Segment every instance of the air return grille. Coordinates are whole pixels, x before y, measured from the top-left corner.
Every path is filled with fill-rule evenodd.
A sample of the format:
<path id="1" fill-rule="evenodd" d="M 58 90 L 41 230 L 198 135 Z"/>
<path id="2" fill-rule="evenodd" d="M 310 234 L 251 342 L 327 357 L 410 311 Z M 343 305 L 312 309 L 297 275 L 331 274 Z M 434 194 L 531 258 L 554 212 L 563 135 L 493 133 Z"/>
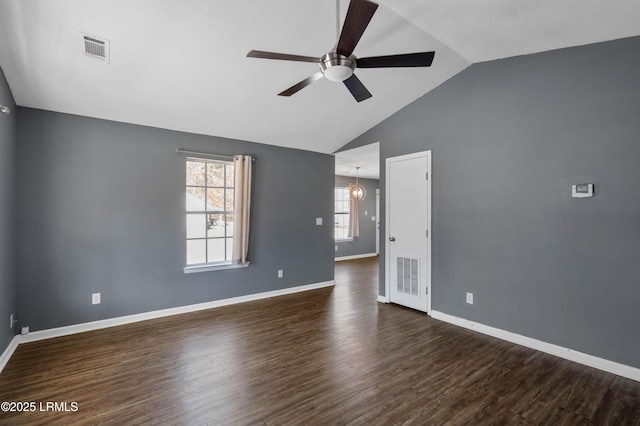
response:
<path id="1" fill-rule="evenodd" d="M 414 259 L 401 257 L 397 257 L 397 292 L 418 297 L 419 273 L 419 266 L 418 259 Z"/>
<path id="2" fill-rule="evenodd" d="M 103 60 L 108 61 L 109 42 L 106 40 L 99 39 L 91 36 L 83 35 L 84 45 L 84 51 L 86 55 Z"/>

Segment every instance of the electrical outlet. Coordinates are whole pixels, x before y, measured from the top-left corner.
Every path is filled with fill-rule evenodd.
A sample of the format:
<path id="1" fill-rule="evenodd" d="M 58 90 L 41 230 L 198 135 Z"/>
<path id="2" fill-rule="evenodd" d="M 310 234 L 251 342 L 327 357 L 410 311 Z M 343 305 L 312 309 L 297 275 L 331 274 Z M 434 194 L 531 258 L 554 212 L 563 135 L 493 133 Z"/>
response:
<path id="1" fill-rule="evenodd" d="M 101 293 L 93 293 L 92 296 L 92 303 L 93 305 L 102 303 L 101 302 Z"/>
<path id="2" fill-rule="evenodd" d="M 22 335 L 29 334 L 29 327 L 22 327 L 21 332 Z"/>
<path id="3" fill-rule="evenodd" d="M 14 315 L 12 314 L 10 314 L 10 329 L 13 329 L 14 325 Z"/>
<path id="4" fill-rule="evenodd" d="M 316 225 L 319 226 L 323 224 L 323 219 L 321 218 L 316 218 Z"/>
<path id="5" fill-rule="evenodd" d="M 473 293 L 467 292 L 466 295 L 466 303 L 469 304 L 473 304 L 474 302 L 474 300 Z"/>
<path id="6" fill-rule="evenodd" d="M 335 251 L 338 251 L 338 247 L 336 244 L 335 249 Z"/>
<path id="7" fill-rule="evenodd" d="M 283 278 L 283 270 L 281 269 L 279 270 L 278 270 L 277 274 L 278 278 Z"/>

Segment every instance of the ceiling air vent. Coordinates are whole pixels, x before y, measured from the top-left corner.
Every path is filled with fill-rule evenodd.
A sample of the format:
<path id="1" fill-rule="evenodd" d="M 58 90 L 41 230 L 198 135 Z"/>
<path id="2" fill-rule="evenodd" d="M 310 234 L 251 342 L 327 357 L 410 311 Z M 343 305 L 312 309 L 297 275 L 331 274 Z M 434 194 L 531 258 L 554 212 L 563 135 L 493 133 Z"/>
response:
<path id="1" fill-rule="evenodd" d="M 109 41 L 107 40 L 97 38 L 92 36 L 85 35 L 83 36 L 84 44 L 84 51 L 86 55 L 95 58 L 107 61 L 108 63 L 109 49 Z"/>

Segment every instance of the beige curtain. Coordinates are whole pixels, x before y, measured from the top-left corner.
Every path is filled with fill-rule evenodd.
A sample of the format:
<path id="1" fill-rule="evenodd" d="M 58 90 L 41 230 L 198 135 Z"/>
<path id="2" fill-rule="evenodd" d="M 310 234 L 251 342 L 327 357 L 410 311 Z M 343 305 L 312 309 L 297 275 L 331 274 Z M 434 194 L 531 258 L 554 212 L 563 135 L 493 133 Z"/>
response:
<path id="1" fill-rule="evenodd" d="M 350 211 L 350 215 L 348 237 L 350 238 L 359 237 L 359 224 L 358 201 L 352 196 L 354 189 L 356 189 L 355 184 L 349 183 L 349 189 Z"/>
<path id="2" fill-rule="evenodd" d="M 234 190 L 235 194 L 234 207 L 234 217 L 233 250 L 232 264 L 242 264 L 247 263 L 248 246 L 249 236 L 249 227 L 251 192 L 252 157 L 247 155 L 237 155 L 233 157 L 234 171 Z"/>

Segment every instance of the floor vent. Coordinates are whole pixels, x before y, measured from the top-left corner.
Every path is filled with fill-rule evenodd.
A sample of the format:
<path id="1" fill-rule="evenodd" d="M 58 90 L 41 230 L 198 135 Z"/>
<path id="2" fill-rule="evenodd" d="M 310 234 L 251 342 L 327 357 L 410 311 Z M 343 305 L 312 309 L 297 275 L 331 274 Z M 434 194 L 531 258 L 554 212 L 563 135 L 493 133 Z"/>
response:
<path id="1" fill-rule="evenodd" d="M 397 292 L 408 295 L 418 296 L 419 276 L 419 264 L 418 259 L 399 257 L 397 259 Z"/>
<path id="2" fill-rule="evenodd" d="M 107 40 L 97 38 L 92 36 L 85 35 L 83 36 L 84 46 L 84 51 L 86 55 L 95 58 L 103 60 L 108 62 L 109 50 L 109 41 Z"/>

